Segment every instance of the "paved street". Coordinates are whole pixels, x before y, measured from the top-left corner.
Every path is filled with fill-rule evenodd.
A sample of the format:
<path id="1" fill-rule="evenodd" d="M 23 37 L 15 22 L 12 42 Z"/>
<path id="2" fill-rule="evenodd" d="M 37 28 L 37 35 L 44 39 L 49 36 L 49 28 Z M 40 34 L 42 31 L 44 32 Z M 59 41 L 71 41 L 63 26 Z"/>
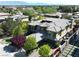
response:
<path id="1" fill-rule="evenodd" d="M 71 41 L 67 47 L 66 45 L 66 47 L 62 53 L 61 55 L 60 53 L 60 57 L 79 57 L 79 39 L 78 41 L 79 37 L 79 33 L 77 36 L 77 42 L 76 39 L 71 40 Z"/>

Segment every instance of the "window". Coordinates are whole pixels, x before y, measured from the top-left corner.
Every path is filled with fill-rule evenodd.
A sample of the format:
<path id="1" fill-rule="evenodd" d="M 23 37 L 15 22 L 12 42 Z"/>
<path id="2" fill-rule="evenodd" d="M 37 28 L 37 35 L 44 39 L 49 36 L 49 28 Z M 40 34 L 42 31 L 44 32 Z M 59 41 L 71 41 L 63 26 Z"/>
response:
<path id="1" fill-rule="evenodd" d="M 56 33 L 53 33 L 53 37 L 56 38 Z"/>

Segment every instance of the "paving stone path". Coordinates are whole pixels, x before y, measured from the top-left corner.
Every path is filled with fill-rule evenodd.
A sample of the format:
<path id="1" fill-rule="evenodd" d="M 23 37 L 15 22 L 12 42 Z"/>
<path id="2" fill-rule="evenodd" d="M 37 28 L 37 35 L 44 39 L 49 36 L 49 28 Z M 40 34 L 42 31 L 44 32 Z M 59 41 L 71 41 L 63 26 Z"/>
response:
<path id="1" fill-rule="evenodd" d="M 69 43 L 69 45 L 65 47 L 64 51 L 61 53 L 59 57 L 79 57 L 79 42 L 78 38 L 79 40 L 79 35 L 77 35 L 77 42 L 74 38 L 74 41 L 73 39 L 70 45 Z"/>

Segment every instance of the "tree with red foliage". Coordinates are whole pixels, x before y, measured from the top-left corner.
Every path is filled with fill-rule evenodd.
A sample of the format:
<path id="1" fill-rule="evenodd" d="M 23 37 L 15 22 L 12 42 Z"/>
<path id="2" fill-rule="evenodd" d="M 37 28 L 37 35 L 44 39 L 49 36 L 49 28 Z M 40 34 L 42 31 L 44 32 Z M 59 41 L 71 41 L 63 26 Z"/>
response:
<path id="1" fill-rule="evenodd" d="M 16 35 L 18 36 L 14 36 L 11 41 L 13 45 L 14 45 L 19 48 L 22 48 L 24 46 L 25 40 L 26 39 L 24 35 Z"/>

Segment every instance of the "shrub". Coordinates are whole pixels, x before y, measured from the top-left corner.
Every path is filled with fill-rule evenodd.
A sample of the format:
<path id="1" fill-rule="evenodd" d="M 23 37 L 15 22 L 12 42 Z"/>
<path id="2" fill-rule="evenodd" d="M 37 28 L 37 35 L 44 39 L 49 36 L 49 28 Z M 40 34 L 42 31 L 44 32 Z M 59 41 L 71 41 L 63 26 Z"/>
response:
<path id="1" fill-rule="evenodd" d="M 16 26 L 13 30 L 12 32 L 13 36 L 22 35 L 24 35 L 23 28 L 22 30 L 21 26 Z"/>
<path id="2" fill-rule="evenodd" d="M 39 15 L 38 20 L 43 20 L 44 18 L 44 16 L 40 16 Z"/>
<path id="3" fill-rule="evenodd" d="M 23 30 L 23 32 L 27 32 L 28 30 L 28 22 L 26 21 L 22 21 L 24 22 L 20 22 L 19 26 L 20 24 L 20 26 Z"/>
<path id="4" fill-rule="evenodd" d="M 25 9 L 27 10 L 22 10 L 23 14 L 26 15 L 32 16 L 36 15 L 35 11 L 32 9 Z"/>
<path id="5" fill-rule="evenodd" d="M 45 7 L 41 6 L 37 7 L 36 6 L 32 8 L 36 9 L 34 10 L 40 14 L 41 13 L 53 13 L 57 12 L 57 8 L 55 7 L 49 6 Z"/>
<path id="6" fill-rule="evenodd" d="M 14 36 L 11 41 L 13 45 L 14 44 L 16 47 L 20 48 L 24 46 L 25 38 L 25 36 L 23 35 L 16 35 L 18 36 Z"/>
<path id="7" fill-rule="evenodd" d="M 18 23 L 18 25 L 13 29 L 12 34 L 13 35 L 12 44 L 13 44 L 19 48 L 23 47 L 24 45 L 25 40 L 25 36 L 24 35 L 25 31 L 27 31 L 28 26 L 26 22 L 22 22 Z"/>
<path id="8" fill-rule="evenodd" d="M 44 57 L 48 57 L 51 49 L 50 48 L 48 45 L 42 45 L 44 46 L 40 47 L 39 52 L 40 55 Z"/>
<path id="9" fill-rule="evenodd" d="M 56 13 L 57 11 L 58 10 L 54 7 L 50 7 L 52 6 L 48 7 L 43 7 L 42 9 L 42 13 Z"/>
<path id="10" fill-rule="evenodd" d="M 32 50 L 33 49 L 37 47 L 37 43 L 35 37 L 31 36 L 29 36 L 24 44 L 24 49 L 25 49 L 27 54 L 29 54 Z"/>
<path id="11" fill-rule="evenodd" d="M 75 23 L 78 24 L 79 24 L 79 20 L 75 20 Z"/>
<path id="12" fill-rule="evenodd" d="M 18 24 L 17 22 L 12 20 L 13 19 L 8 18 L 10 19 L 6 19 L 6 22 L 3 22 L 2 25 L 2 29 L 3 29 L 5 34 L 7 35 L 7 33 L 12 34 L 12 31 L 14 27 Z"/>
<path id="13" fill-rule="evenodd" d="M 63 15 L 63 18 L 68 19 L 70 19 L 72 17 L 68 15 Z"/>

